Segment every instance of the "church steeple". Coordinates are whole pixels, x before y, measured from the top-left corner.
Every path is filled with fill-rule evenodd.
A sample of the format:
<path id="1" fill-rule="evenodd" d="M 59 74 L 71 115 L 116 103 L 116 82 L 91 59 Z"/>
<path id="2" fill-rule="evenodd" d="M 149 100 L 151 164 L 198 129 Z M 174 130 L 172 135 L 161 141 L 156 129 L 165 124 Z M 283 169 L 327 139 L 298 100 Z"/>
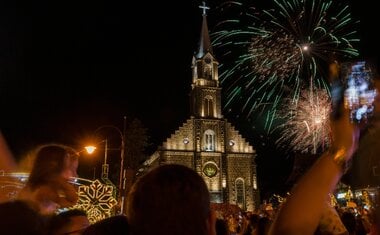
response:
<path id="1" fill-rule="evenodd" d="M 191 114 L 195 117 L 220 118 L 222 117 L 221 110 L 221 92 L 219 87 L 218 74 L 218 62 L 215 58 L 212 51 L 212 46 L 208 30 L 206 10 L 209 9 L 203 1 L 203 5 L 198 7 L 203 10 L 202 17 L 203 19 L 200 37 L 199 46 L 193 57 L 192 64 L 193 77 L 192 82 L 192 89 L 190 94 L 191 110 Z"/>
<path id="2" fill-rule="evenodd" d="M 212 46 L 210 40 L 209 34 L 207 21 L 207 17 L 206 10 L 210 9 L 210 8 L 206 6 L 205 2 L 201 2 L 203 3 L 203 5 L 198 7 L 203 10 L 202 17 L 203 17 L 202 26 L 200 37 L 199 46 L 196 56 L 198 59 L 203 57 L 207 52 L 210 52 L 212 54 L 213 54 L 212 50 Z"/>

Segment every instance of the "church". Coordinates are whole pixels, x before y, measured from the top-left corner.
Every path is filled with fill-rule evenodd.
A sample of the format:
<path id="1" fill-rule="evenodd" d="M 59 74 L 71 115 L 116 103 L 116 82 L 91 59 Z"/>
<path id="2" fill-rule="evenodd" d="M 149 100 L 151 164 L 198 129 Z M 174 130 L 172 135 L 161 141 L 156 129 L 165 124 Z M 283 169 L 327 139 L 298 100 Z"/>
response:
<path id="1" fill-rule="evenodd" d="M 212 202 L 238 205 L 242 210 L 253 211 L 259 204 L 259 193 L 255 161 L 256 153 L 254 149 L 228 121 L 222 115 L 221 89 L 218 74 L 218 62 L 214 56 L 208 30 L 206 10 L 209 8 L 203 5 L 202 22 L 199 45 L 193 56 L 192 63 L 192 78 L 190 96 L 190 116 L 158 149 L 144 164 L 146 171 L 158 165 L 174 163 L 185 165 L 197 171 L 204 179 L 210 192 Z"/>

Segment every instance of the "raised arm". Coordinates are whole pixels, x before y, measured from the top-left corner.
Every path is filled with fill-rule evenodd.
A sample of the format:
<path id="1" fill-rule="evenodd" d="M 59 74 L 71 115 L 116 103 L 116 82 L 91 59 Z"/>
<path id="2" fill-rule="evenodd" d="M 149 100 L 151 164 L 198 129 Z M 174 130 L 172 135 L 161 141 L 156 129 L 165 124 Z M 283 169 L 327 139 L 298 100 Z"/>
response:
<path id="1" fill-rule="evenodd" d="M 290 195 L 279 211 L 270 229 L 270 235 L 312 235 L 317 228 L 325 209 L 326 202 L 328 199 L 328 194 L 334 190 L 337 184 L 344 173 L 344 166 L 352 157 L 357 148 L 358 143 L 359 131 L 357 127 L 350 123 L 347 110 L 343 110 L 343 114 L 339 119 L 331 121 L 332 136 L 332 145 L 299 180 L 292 190 Z"/>

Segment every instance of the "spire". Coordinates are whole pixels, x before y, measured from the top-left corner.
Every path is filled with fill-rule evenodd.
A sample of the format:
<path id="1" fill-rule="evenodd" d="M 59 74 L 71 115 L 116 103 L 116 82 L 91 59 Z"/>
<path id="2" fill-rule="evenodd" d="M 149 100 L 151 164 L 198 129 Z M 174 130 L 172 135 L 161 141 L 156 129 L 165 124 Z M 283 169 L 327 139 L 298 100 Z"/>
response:
<path id="1" fill-rule="evenodd" d="M 204 4 L 198 7 L 202 9 L 202 15 L 203 19 L 201 33 L 200 37 L 199 46 L 198 50 L 196 54 L 196 58 L 201 58 L 208 52 L 210 52 L 212 55 L 212 48 L 210 40 L 208 28 L 207 23 L 207 16 L 206 11 L 211 8 L 206 6 L 206 4 L 203 0 L 202 4 Z"/>

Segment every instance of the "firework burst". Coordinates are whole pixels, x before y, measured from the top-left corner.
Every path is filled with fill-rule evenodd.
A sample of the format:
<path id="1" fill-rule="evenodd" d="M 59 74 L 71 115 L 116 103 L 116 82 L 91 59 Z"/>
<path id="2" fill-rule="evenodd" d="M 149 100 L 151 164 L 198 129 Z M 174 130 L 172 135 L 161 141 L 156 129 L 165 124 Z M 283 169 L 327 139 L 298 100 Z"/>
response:
<path id="1" fill-rule="evenodd" d="M 358 52 L 352 45 L 359 40 L 354 37 L 357 31 L 353 30 L 356 23 L 351 17 L 348 6 L 332 0 L 273 0 L 274 7 L 269 10 L 258 10 L 238 1 L 226 1 L 219 8 L 229 20 L 224 20 L 217 24 L 213 33 L 211 34 L 216 51 L 220 51 L 221 60 L 226 62 L 222 64 L 220 77 L 226 96 L 225 109 L 232 114 L 236 113 L 249 119 L 253 122 L 264 115 L 265 123 L 265 129 L 271 130 L 278 111 L 278 106 L 283 98 L 290 98 L 296 105 L 302 89 L 310 86 L 328 91 L 327 75 L 324 71 L 324 67 L 332 56 L 338 59 L 357 57 Z"/>
<path id="2" fill-rule="evenodd" d="M 297 103 L 292 100 L 288 100 L 287 104 L 279 113 L 279 117 L 286 119 L 285 123 L 280 126 L 281 130 L 281 136 L 276 143 L 281 147 L 289 148 L 297 152 L 306 153 L 317 153 L 317 150 L 324 150 L 330 143 L 330 133 L 329 118 L 331 110 L 331 100 L 326 90 L 321 89 L 317 90 L 310 89 L 302 91 Z"/>

